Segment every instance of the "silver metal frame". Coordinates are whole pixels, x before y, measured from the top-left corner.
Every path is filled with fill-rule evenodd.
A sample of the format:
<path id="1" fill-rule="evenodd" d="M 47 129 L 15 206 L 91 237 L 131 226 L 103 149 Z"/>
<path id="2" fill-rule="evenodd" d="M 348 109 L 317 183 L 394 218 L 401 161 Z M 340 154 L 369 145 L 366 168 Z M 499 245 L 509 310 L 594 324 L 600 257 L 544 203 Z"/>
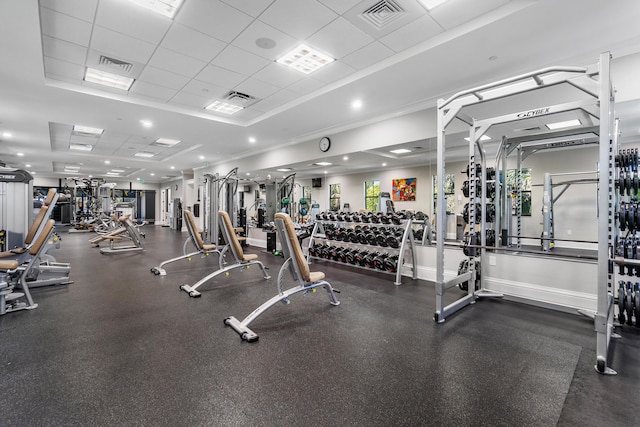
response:
<path id="1" fill-rule="evenodd" d="M 528 73 L 460 92 L 445 100 L 441 98 L 438 102 L 437 131 L 437 171 L 438 177 L 437 222 L 444 225 L 446 212 L 444 193 L 446 130 L 454 119 L 458 119 L 470 126 L 470 143 L 469 158 L 470 164 L 475 164 L 475 148 L 482 156 L 482 147 L 478 139 L 493 125 L 527 119 L 530 115 L 518 113 L 482 120 L 474 120 L 461 111 L 466 107 L 529 92 L 563 83 L 567 83 L 590 96 L 589 100 L 574 101 L 531 111 L 531 115 L 540 116 L 564 111 L 581 110 L 587 115 L 599 118 L 599 143 L 600 159 L 599 163 L 598 226 L 598 309 L 594 317 L 597 334 L 597 359 L 596 370 L 601 373 L 615 373 L 608 365 L 607 358 L 610 339 L 613 333 L 613 274 L 609 272 L 609 259 L 615 236 L 615 219 L 613 211 L 615 205 L 610 199 L 615 190 L 614 183 L 614 157 L 617 152 L 616 139 L 613 130 L 614 95 L 610 74 L 610 52 L 601 53 L 598 66 L 584 67 L 552 67 Z M 468 304 L 474 303 L 477 297 L 484 295 L 476 293 L 474 286 L 468 286 L 468 295 L 447 306 L 444 299 L 446 290 L 464 281 L 475 283 L 474 262 L 470 262 L 469 271 L 448 281 L 444 279 L 444 261 L 445 229 L 439 226 L 436 231 L 436 311 L 434 317 L 435 322 L 444 322 L 447 317 Z M 470 167 L 470 198 L 475 199 L 475 167 Z M 486 250 L 483 221 L 480 255 L 483 261 Z M 518 145 L 518 170 L 523 157 L 522 146 Z M 482 179 L 486 178 L 483 158 Z M 471 223 L 471 232 L 475 233 L 475 224 Z M 599 111 L 592 110 L 591 106 L 599 107 Z M 471 215 L 471 221 L 475 223 L 475 215 Z M 501 197 L 497 191 L 498 205 Z M 483 207 L 485 201 L 483 191 Z"/>
<path id="2" fill-rule="evenodd" d="M 101 240 L 109 240 L 109 247 L 100 249 L 101 254 L 109 255 L 118 253 L 133 252 L 140 252 L 144 250 L 144 244 L 142 239 L 144 236 L 130 218 L 125 218 L 120 221 L 125 231 L 120 231 L 121 229 L 116 230 L 116 232 L 101 236 Z M 133 244 L 118 245 L 114 244 L 116 240 L 120 240 L 122 238 L 128 238 Z M 119 237 L 117 234 L 125 234 L 126 231 L 126 236 Z"/>
<path id="3" fill-rule="evenodd" d="M 298 265 L 295 260 L 293 253 L 295 249 L 291 245 L 291 241 L 297 241 L 297 237 L 288 235 L 283 219 L 279 218 L 275 218 L 275 223 L 280 242 L 282 242 L 282 252 L 286 260 L 279 271 L 277 282 L 278 293 L 257 308 L 241 321 L 232 316 L 225 318 L 224 323 L 229 326 L 237 332 L 243 340 L 250 342 L 254 342 L 259 339 L 258 335 L 249 328 L 249 325 L 257 318 L 273 306 L 279 302 L 286 304 L 290 303 L 289 297 L 297 293 L 302 292 L 306 295 L 315 291 L 315 288 L 322 286 L 326 289 L 329 295 L 331 304 L 336 306 L 341 303 L 336 297 L 333 289 L 330 283 L 325 280 L 321 280 L 316 282 L 306 282 L 303 278 Z M 298 284 L 284 292 L 282 284 L 285 274 L 287 269 Z"/>
<path id="4" fill-rule="evenodd" d="M 243 270 L 250 268 L 251 265 L 258 265 L 261 269 L 265 280 L 271 278 L 262 262 L 258 260 L 245 261 L 240 254 L 235 251 L 235 246 L 232 242 L 233 239 L 238 245 L 240 245 L 233 229 L 229 230 L 224 220 L 219 222 L 222 224 L 222 231 L 226 244 L 220 252 L 220 266 L 222 266 L 222 260 L 226 253 L 230 251 L 235 261 L 234 263 L 213 272 L 201 279 L 193 285 L 184 284 L 180 285 L 180 289 L 188 293 L 189 297 L 199 297 L 202 295 L 196 290 L 202 285 L 213 278 L 221 274 L 227 275 L 230 270 L 239 268 Z M 220 211 L 219 214 L 226 211 Z"/>

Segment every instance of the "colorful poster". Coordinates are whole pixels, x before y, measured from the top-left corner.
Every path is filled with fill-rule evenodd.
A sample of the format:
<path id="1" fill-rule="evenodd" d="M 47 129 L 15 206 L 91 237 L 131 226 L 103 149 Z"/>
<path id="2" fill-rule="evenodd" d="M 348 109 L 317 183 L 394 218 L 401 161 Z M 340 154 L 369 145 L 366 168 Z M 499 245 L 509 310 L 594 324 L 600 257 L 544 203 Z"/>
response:
<path id="1" fill-rule="evenodd" d="M 402 179 L 392 179 L 392 201 L 416 201 L 416 178 L 406 178 Z"/>

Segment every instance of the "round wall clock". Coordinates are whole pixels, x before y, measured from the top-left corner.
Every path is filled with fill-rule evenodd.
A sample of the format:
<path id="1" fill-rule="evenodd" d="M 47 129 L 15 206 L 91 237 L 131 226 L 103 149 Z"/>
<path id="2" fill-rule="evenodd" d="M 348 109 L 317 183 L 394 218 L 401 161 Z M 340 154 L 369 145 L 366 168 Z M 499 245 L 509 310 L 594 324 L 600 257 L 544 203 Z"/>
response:
<path id="1" fill-rule="evenodd" d="M 330 149 L 331 145 L 331 141 L 330 138 L 326 137 L 324 137 L 320 139 L 319 144 L 319 148 L 322 152 L 326 152 Z"/>

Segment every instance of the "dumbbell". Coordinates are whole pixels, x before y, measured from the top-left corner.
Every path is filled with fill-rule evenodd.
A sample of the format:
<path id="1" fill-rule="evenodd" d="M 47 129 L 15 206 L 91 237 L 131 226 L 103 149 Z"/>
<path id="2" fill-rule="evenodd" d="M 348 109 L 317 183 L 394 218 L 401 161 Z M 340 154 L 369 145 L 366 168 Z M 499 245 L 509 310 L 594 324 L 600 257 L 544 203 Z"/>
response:
<path id="1" fill-rule="evenodd" d="M 365 267 L 370 268 L 374 268 L 374 264 L 373 263 L 374 258 L 380 254 L 377 252 L 368 252 L 363 258 L 363 262 Z"/>
<path id="2" fill-rule="evenodd" d="M 373 258 L 373 267 L 379 270 L 384 271 L 384 264 L 385 260 L 389 257 L 389 253 L 383 253 Z"/>
<path id="3" fill-rule="evenodd" d="M 384 270 L 388 272 L 394 273 L 397 272 L 398 255 L 391 255 L 384 260 Z"/>

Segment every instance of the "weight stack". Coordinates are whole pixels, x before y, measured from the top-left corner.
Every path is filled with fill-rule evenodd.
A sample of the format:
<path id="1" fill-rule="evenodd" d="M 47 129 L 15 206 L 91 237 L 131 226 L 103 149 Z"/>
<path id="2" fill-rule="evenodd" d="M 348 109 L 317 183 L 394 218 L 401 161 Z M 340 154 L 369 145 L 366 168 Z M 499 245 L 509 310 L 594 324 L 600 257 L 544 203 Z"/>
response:
<path id="1" fill-rule="evenodd" d="M 276 232 L 267 232 L 267 251 L 270 252 L 274 252 L 276 249 Z"/>

